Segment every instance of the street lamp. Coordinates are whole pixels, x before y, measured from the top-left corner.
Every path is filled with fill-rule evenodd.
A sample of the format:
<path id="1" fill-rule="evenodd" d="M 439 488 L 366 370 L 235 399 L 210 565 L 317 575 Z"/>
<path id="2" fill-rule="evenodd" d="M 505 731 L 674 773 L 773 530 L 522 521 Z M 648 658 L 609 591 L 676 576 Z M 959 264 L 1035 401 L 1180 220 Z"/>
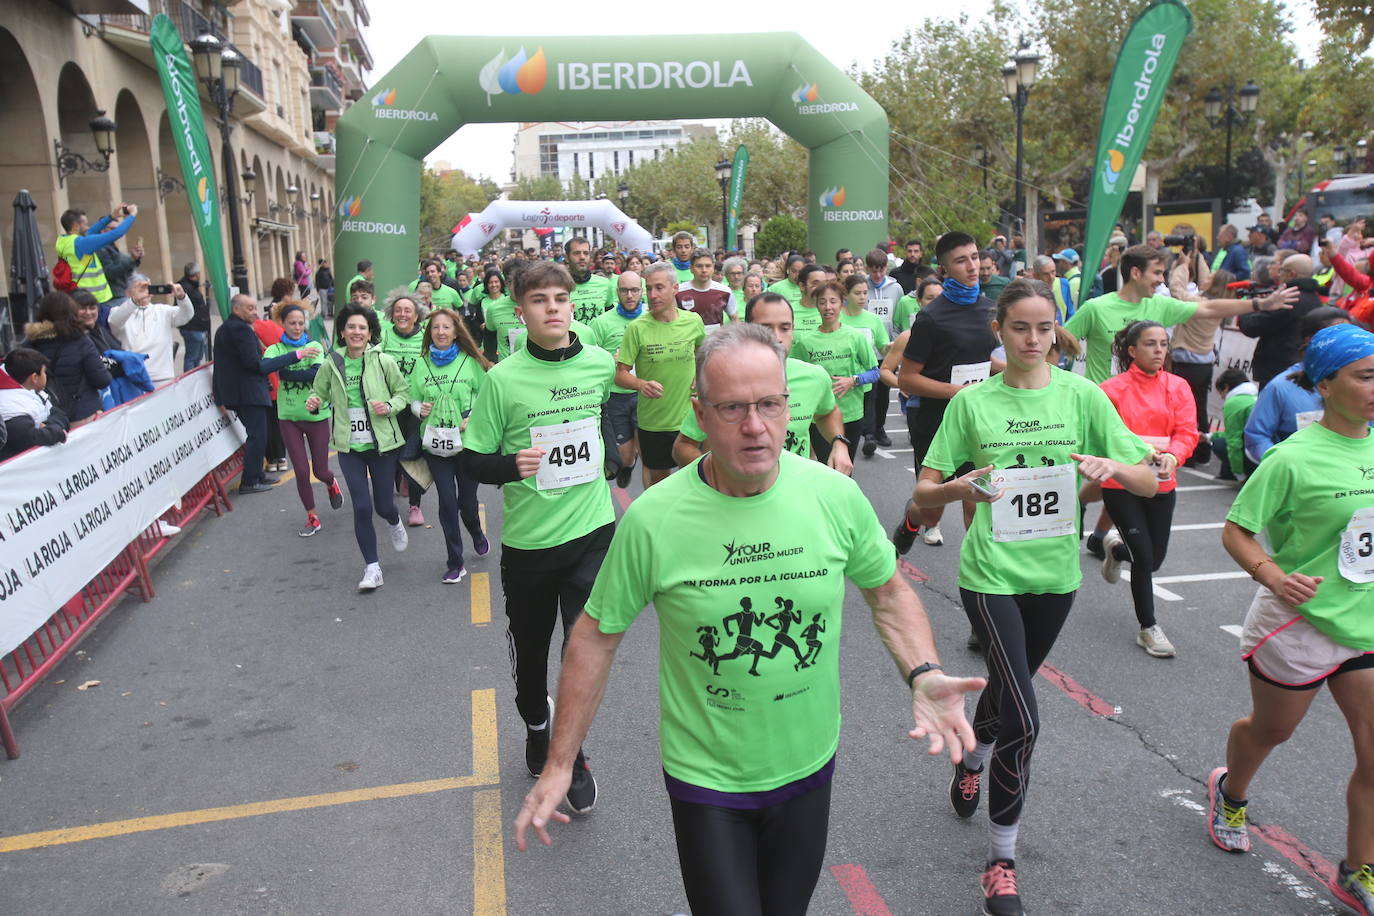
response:
<path id="1" fill-rule="evenodd" d="M 974 144 L 974 151 L 976 155 L 982 171 L 982 182 L 984 191 L 987 192 L 988 188 L 988 177 L 989 153 L 985 146 L 980 143 Z"/>
<path id="2" fill-rule="evenodd" d="M 627 208 L 630 191 L 628 184 L 622 181 L 617 188 L 617 192 L 622 212 Z"/>
<path id="3" fill-rule="evenodd" d="M 1015 163 L 1016 179 L 1016 208 L 1023 232 L 1027 231 L 1024 180 L 1023 176 L 1024 162 L 1024 116 L 1029 93 L 1035 82 L 1041 57 L 1024 46 L 1002 68 L 1005 95 L 1012 105 L 1016 119 L 1016 159 Z"/>
<path id="4" fill-rule="evenodd" d="M 239 90 L 242 59 L 238 52 L 224 44 L 216 35 L 206 33 L 201 35 L 190 43 L 197 75 L 204 84 L 211 102 L 217 110 L 222 144 L 222 160 L 226 198 L 228 203 L 231 243 L 232 271 L 234 284 L 241 292 L 248 287 L 248 275 L 243 253 L 238 197 L 235 186 L 234 155 L 230 140 L 232 127 L 230 119 L 234 98 Z"/>
<path id="5" fill-rule="evenodd" d="M 722 250 L 730 250 L 730 241 L 725 238 L 728 225 L 728 186 L 732 172 L 732 163 L 723 157 L 714 167 L 715 175 L 722 192 Z"/>
<path id="6" fill-rule="evenodd" d="M 60 139 L 54 140 L 54 145 L 59 183 L 59 187 L 63 186 L 65 177 L 78 172 L 106 172 L 109 168 L 111 156 L 114 152 L 114 136 L 117 129 L 116 122 L 105 116 L 105 110 L 98 110 L 96 116 L 87 124 L 91 131 L 96 149 L 103 157 L 103 162 L 90 160 L 65 146 Z"/>
<path id="7" fill-rule="evenodd" d="M 1230 211 L 1231 203 L 1232 149 L 1232 133 L 1234 128 L 1246 122 L 1257 106 L 1260 90 L 1253 81 L 1247 81 L 1237 94 L 1234 81 L 1229 81 L 1224 95 L 1218 87 L 1212 87 L 1204 97 L 1204 115 L 1214 129 L 1224 124 L 1226 131 L 1226 146 L 1222 202 L 1223 220 Z"/>
<path id="8" fill-rule="evenodd" d="M 1333 160 L 1336 166 L 1343 172 L 1348 173 L 1352 172 L 1358 167 L 1362 168 L 1366 158 L 1368 141 L 1362 138 L 1349 149 L 1343 145 L 1336 145 L 1333 149 Z"/>

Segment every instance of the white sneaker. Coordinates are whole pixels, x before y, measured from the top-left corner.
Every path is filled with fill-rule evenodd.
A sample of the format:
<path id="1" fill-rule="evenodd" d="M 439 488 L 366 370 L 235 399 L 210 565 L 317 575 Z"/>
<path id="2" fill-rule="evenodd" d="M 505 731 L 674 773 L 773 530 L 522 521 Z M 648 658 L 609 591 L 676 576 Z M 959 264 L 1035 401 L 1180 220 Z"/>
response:
<path id="1" fill-rule="evenodd" d="M 388 526 L 393 546 L 396 552 L 402 552 L 406 550 L 408 543 L 408 535 L 403 523 L 399 521 L 397 524 Z"/>
<path id="2" fill-rule="evenodd" d="M 181 533 L 182 528 L 165 521 L 161 520 L 157 523 L 160 533 L 160 537 L 169 538 Z"/>
<path id="3" fill-rule="evenodd" d="M 383 577 L 381 568 L 379 564 L 369 564 L 365 569 L 364 575 L 358 585 L 358 591 L 372 591 L 383 585 Z"/>
<path id="4" fill-rule="evenodd" d="M 925 544 L 935 546 L 943 545 L 943 537 L 938 525 L 927 528 L 922 535 L 922 539 Z"/>
<path id="5" fill-rule="evenodd" d="M 1160 626 L 1157 624 L 1150 627 L 1139 630 L 1136 640 L 1137 645 L 1143 648 L 1149 655 L 1160 658 L 1176 657 L 1176 649 L 1166 636 Z"/>
<path id="6" fill-rule="evenodd" d="M 1121 580 L 1121 561 L 1117 559 L 1115 552 L 1117 546 L 1123 544 L 1123 540 L 1116 528 L 1111 528 L 1103 538 L 1102 545 L 1104 553 L 1104 558 L 1102 562 L 1102 573 L 1104 580 L 1110 584 L 1115 584 Z"/>

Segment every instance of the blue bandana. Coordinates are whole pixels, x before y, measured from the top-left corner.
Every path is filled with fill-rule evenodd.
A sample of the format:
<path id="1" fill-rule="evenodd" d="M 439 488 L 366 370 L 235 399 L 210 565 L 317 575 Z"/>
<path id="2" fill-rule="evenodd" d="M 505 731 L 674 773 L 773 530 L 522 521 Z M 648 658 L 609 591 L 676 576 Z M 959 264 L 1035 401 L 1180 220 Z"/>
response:
<path id="1" fill-rule="evenodd" d="M 1304 357 L 1304 371 L 1308 379 L 1314 384 L 1327 379 L 1336 374 L 1341 368 L 1374 354 L 1374 333 L 1364 330 L 1353 324 L 1337 324 L 1322 329 L 1311 339 Z"/>
<path id="2" fill-rule="evenodd" d="M 976 302 L 980 294 L 980 284 L 976 281 L 974 285 L 970 286 L 965 285 L 952 278 L 946 278 L 943 282 L 942 287 L 945 298 L 957 304 L 964 305 L 970 305 Z"/>
<path id="3" fill-rule="evenodd" d="M 622 317 L 628 320 L 634 319 L 643 314 L 644 308 L 644 304 L 642 300 L 633 312 L 625 310 L 617 301 L 616 308 L 616 312 Z"/>
<path id="4" fill-rule="evenodd" d="M 433 345 L 430 346 L 430 359 L 437 366 L 444 366 L 450 363 L 457 357 L 459 350 L 458 342 L 454 341 L 447 348 L 441 349 Z"/>
<path id="5" fill-rule="evenodd" d="M 672 255 L 671 260 L 675 267 L 680 270 L 689 270 L 691 266 L 691 262 L 690 258 L 687 260 L 682 260 Z"/>
<path id="6" fill-rule="evenodd" d="M 284 333 L 281 338 L 281 342 L 293 348 L 300 348 L 309 344 L 311 340 L 308 331 L 302 331 L 302 337 L 293 339 Z"/>

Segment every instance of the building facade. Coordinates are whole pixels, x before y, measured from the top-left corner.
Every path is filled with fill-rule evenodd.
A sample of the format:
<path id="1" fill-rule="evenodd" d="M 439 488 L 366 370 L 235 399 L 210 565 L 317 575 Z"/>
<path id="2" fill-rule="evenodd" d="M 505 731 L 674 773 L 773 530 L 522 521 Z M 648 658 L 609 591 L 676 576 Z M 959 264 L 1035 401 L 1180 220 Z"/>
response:
<path id="1" fill-rule="evenodd" d="M 228 0 L 25 0 L 0 5 L 0 133 L 7 138 L 0 151 L 0 279 L 0 291 L 8 295 L 8 269 L 14 226 L 8 205 L 20 189 L 28 189 L 35 201 L 46 261 L 51 268 L 61 212 L 69 208 L 85 209 L 94 219 L 122 201 L 139 205 L 139 217 L 122 247 L 144 246 L 141 270 L 159 283 L 179 278 L 184 264 L 201 258 L 148 34 L 153 15 L 167 14 L 186 42 L 208 32 L 236 49 L 244 61 L 230 119 L 236 200 L 227 200 L 217 113 L 201 88 L 205 125 L 221 186 L 226 264 L 231 264 L 228 207 L 237 207 L 250 294 L 263 295 L 276 277 L 290 277 L 295 251 L 304 251 L 313 266 L 320 258 L 331 260 L 334 195 L 333 125 L 346 106 L 365 92 L 365 75 L 372 62 L 362 31 L 370 22 L 364 0 Z M 106 170 L 89 124 L 101 112 L 118 124 Z M 98 166 L 62 175 L 57 160 L 63 148 Z"/>
<path id="2" fill-rule="evenodd" d="M 591 181 L 606 175 L 619 175 L 636 164 L 657 159 L 666 151 L 700 137 L 715 138 L 716 130 L 708 125 L 686 123 L 674 120 L 649 121 L 575 122 L 521 122 L 515 135 L 513 180 L 554 176 L 566 187 L 575 179 Z"/>

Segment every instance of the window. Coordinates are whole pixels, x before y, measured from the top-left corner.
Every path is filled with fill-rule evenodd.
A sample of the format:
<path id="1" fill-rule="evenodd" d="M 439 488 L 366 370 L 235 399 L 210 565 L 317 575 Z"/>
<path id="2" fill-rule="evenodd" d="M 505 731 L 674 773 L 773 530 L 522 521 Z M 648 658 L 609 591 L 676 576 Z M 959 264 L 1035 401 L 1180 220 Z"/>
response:
<path id="1" fill-rule="evenodd" d="M 619 151 L 613 151 L 613 171 L 616 175 L 620 173 L 620 168 Z"/>
<path id="2" fill-rule="evenodd" d="M 573 173 L 574 177 L 580 176 L 579 153 L 573 152 Z"/>
<path id="3" fill-rule="evenodd" d="M 588 166 L 588 179 L 595 179 L 594 156 L 594 152 L 589 151 L 587 156 Z"/>

